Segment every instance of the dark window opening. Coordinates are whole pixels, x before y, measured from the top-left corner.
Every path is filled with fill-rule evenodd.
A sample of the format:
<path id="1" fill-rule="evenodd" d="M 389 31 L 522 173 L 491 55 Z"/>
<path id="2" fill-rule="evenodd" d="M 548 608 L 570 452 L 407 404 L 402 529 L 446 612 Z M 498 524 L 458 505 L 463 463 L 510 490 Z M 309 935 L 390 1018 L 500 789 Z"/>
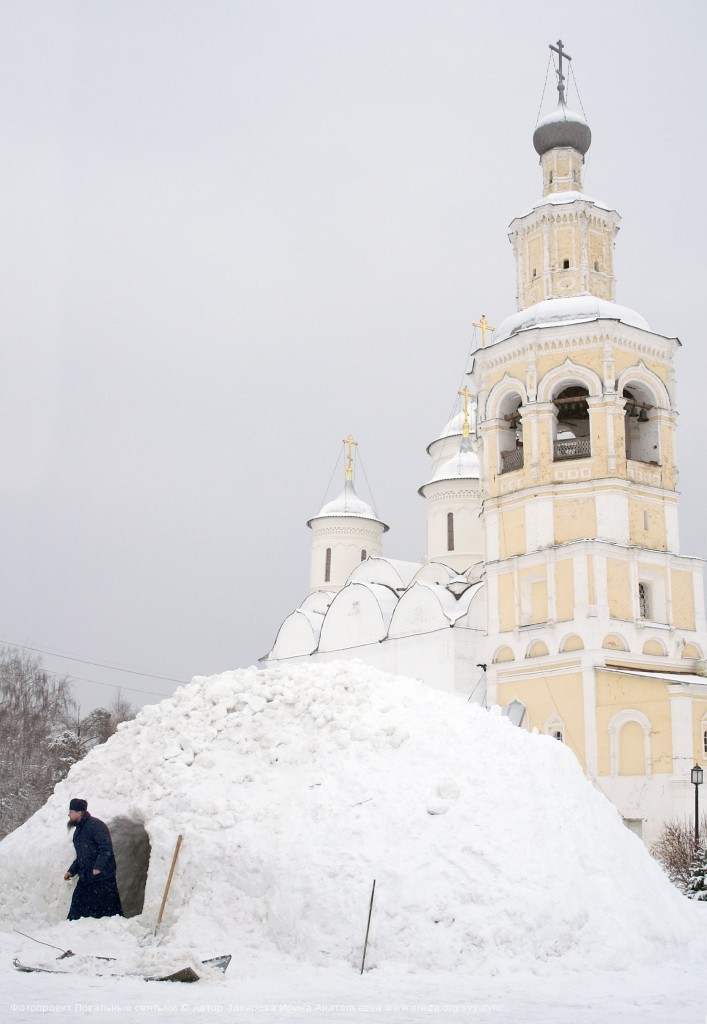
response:
<path id="1" fill-rule="evenodd" d="M 598 272 L 599 270 L 599 265 L 598 261 L 595 260 L 594 263 L 594 268 L 595 272 Z"/>
<path id="2" fill-rule="evenodd" d="M 561 742 L 563 741 L 563 736 L 562 732 L 558 729 L 556 729 L 552 731 L 552 737 Z"/>
<path id="3" fill-rule="evenodd" d="M 651 619 L 650 596 L 650 584 L 643 582 L 639 582 L 638 586 L 639 606 L 639 615 L 641 619 Z"/>
<path id="4" fill-rule="evenodd" d="M 563 262 L 563 269 L 569 269 L 570 265 L 570 263 L 569 259 L 564 259 Z"/>
<path id="5" fill-rule="evenodd" d="M 367 556 L 367 551 L 364 549 L 362 549 L 361 554 L 361 561 L 362 561 L 366 560 Z"/>
<path id="6" fill-rule="evenodd" d="M 532 276 L 534 279 L 537 275 L 537 269 L 535 268 L 533 268 L 532 275 Z"/>
<path id="7" fill-rule="evenodd" d="M 454 520 L 453 513 L 449 512 L 447 516 L 447 551 L 454 551 Z"/>
<path id="8" fill-rule="evenodd" d="M 331 576 L 331 548 L 326 548 L 325 571 L 325 582 L 330 582 Z"/>
<path id="9" fill-rule="evenodd" d="M 553 449 L 553 457 L 555 461 L 566 459 L 577 459 L 591 456 L 590 423 L 587 400 L 588 396 L 587 389 L 580 386 L 571 386 L 562 390 L 554 400 L 557 411 L 557 432 Z"/>

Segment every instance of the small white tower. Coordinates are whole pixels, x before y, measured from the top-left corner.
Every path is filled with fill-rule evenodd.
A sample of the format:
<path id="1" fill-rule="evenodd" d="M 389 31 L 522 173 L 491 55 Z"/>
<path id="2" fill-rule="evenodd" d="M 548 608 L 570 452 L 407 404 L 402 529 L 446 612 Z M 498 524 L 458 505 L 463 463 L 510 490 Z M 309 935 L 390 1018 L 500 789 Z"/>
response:
<path id="1" fill-rule="evenodd" d="M 453 438 L 455 422 L 451 420 L 442 437 L 430 446 L 430 453 L 437 456 L 437 464 L 431 480 L 419 488 L 418 493 L 426 499 L 428 539 L 427 560 L 444 563 L 460 572 L 483 560 L 483 535 L 481 515 L 482 502 L 479 458 L 473 449 L 470 435 L 469 390 L 466 386 L 461 393 L 464 400 L 462 419 L 461 441 L 457 444 Z M 448 449 L 453 445 L 452 454 Z"/>
<path id="2" fill-rule="evenodd" d="M 341 589 L 355 567 L 369 556 L 380 556 L 382 552 L 382 535 L 389 527 L 379 519 L 373 509 L 356 495 L 353 479 L 353 460 L 352 449 L 358 443 L 350 436 L 343 442 L 348 446 L 345 486 L 339 497 L 323 506 L 318 514 L 306 523 L 313 531 L 311 546 L 310 593 L 321 591 L 335 592 Z"/>

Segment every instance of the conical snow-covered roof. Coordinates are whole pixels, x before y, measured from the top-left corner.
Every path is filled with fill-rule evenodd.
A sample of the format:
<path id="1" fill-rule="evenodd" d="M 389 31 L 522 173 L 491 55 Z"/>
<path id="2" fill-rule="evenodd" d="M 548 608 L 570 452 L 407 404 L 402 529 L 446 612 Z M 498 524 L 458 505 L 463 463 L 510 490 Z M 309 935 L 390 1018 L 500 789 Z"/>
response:
<path id="1" fill-rule="evenodd" d="M 431 479 L 418 490 L 420 494 L 425 487 L 434 482 L 458 479 L 480 479 L 480 462 L 478 456 L 473 450 L 468 439 L 463 439 L 458 451 L 450 458 L 440 463 L 436 468 Z"/>
<path id="2" fill-rule="evenodd" d="M 372 507 L 357 496 L 352 480 L 346 480 L 344 489 L 338 497 L 322 506 L 318 514 L 307 522 L 308 526 L 317 519 L 333 517 L 340 517 L 366 519 L 382 523 Z M 384 531 L 388 531 L 388 526 L 383 523 Z"/>

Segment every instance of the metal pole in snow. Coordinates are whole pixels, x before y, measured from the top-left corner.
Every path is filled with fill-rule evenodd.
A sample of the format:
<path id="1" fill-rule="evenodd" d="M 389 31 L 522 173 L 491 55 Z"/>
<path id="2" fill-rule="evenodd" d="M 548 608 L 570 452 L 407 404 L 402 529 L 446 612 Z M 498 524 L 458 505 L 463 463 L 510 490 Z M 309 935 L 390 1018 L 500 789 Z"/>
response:
<path id="1" fill-rule="evenodd" d="M 372 911 L 376 881 L 374 878 L 373 882 L 370 901 L 368 919 L 363 952 L 360 974 L 363 974 L 370 926 Z"/>

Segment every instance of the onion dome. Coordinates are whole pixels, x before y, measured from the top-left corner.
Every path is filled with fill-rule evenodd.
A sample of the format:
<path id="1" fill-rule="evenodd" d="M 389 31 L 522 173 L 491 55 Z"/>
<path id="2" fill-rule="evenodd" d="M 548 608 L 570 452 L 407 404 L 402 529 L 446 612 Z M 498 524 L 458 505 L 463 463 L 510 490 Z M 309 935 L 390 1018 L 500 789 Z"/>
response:
<path id="1" fill-rule="evenodd" d="M 584 156 L 590 147 L 591 141 L 591 131 L 586 121 L 578 114 L 569 110 L 561 101 L 555 111 L 540 120 L 533 135 L 533 144 L 540 157 L 551 149 L 569 147 L 574 149 Z"/>
<path id="2" fill-rule="evenodd" d="M 336 499 L 327 503 L 322 507 L 317 516 L 308 521 L 307 525 L 310 526 L 315 520 L 324 518 L 339 517 L 366 519 L 382 523 L 385 532 L 389 527 L 380 520 L 371 506 L 357 496 L 352 480 L 347 480 L 344 489 Z"/>

